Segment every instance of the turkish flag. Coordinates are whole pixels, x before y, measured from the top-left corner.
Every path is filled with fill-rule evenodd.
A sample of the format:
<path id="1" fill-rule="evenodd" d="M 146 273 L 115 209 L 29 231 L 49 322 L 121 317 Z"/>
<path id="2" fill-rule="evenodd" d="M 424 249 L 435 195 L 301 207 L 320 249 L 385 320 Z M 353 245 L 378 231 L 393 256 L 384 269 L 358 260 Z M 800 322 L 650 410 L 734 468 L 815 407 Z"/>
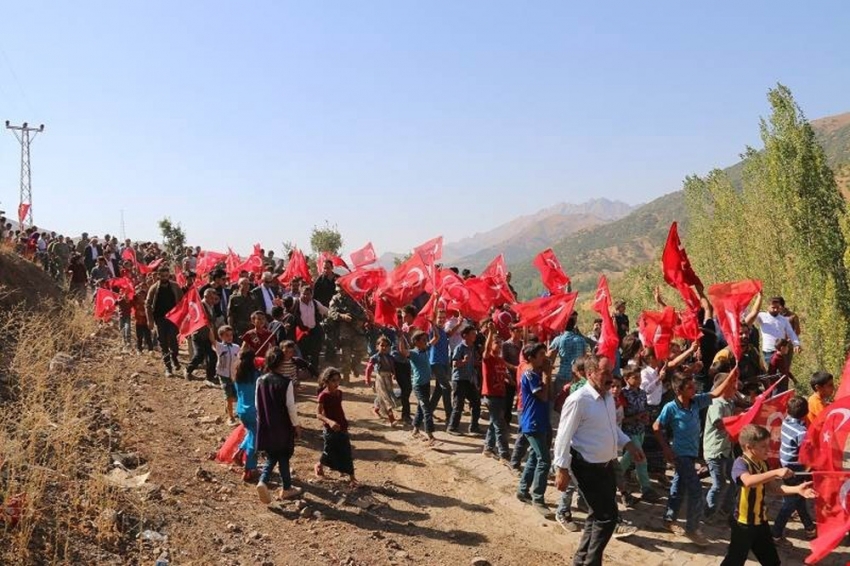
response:
<path id="1" fill-rule="evenodd" d="M 123 291 L 128 300 L 132 301 L 135 295 L 135 288 L 131 280 L 126 277 L 122 277 L 118 278 L 114 278 L 107 280 L 106 285 L 113 290 Z"/>
<path id="2" fill-rule="evenodd" d="M 188 282 L 184 273 L 182 269 L 176 271 L 175 276 L 175 280 L 178 285 L 181 289 L 187 286 Z"/>
<path id="3" fill-rule="evenodd" d="M 602 275 L 599 280 L 597 289 L 592 308 L 598 313 L 602 320 L 602 325 L 600 337 L 596 347 L 597 355 L 607 357 L 612 363 L 616 360 L 616 356 L 619 345 L 619 336 L 611 315 L 611 299 L 610 292 L 606 277 Z"/>
<path id="4" fill-rule="evenodd" d="M 708 294 L 723 334 L 737 360 L 741 359 L 742 353 L 740 338 L 741 318 L 754 296 L 762 290 L 761 280 L 743 280 L 741 281 L 716 284 L 709 287 Z"/>
<path id="5" fill-rule="evenodd" d="M 817 471 L 838 471 L 850 468 L 850 396 L 845 396 L 828 405 L 809 427 L 804 441 L 800 449 L 800 462 Z"/>
<path id="6" fill-rule="evenodd" d="M 122 252 L 122 259 L 130 261 L 135 265 L 139 262 L 137 262 L 136 254 L 135 250 L 131 247 L 126 247 Z"/>
<path id="7" fill-rule="evenodd" d="M 425 264 L 428 265 L 432 264 L 442 258 L 443 236 L 438 236 L 414 248 L 414 255 L 420 256 Z"/>
<path id="8" fill-rule="evenodd" d="M 347 274 L 338 277 L 336 281 L 351 297 L 358 301 L 365 299 L 369 294 L 380 286 L 387 279 L 387 273 L 385 269 L 379 267 L 374 269 L 357 269 Z"/>
<path id="9" fill-rule="evenodd" d="M 398 266 L 389 274 L 384 282 L 378 289 L 378 293 L 389 301 L 394 307 L 401 307 L 410 303 L 421 294 L 426 291 L 429 286 L 433 287 L 430 277 L 432 265 L 426 264 L 419 253 L 412 255 L 408 260 Z"/>
<path id="10" fill-rule="evenodd" d="M 669 354 L 669 346 L 672 340 L 674 329 L 676 322 L 676 314 L 673 307 L 667 306 L 661 311 L 643 311 L 638 319 L 639 335 L 642 343 L 644 347 L 653 347 L 657 359 L 665 361 Z"/>
<path id="11" fill-rule="evenodd" d="M 817 496 L 815 503 L 817 532 L 818 536 L 810 542 L 811 553 L 805 560 L 806 564 L 811 565 L 815 564 L 830 554 L 844 539 L 850 529 L 850 471 L 838 472 L 814 472 L 812 478 Z"/>
<path id="12" fill-rule="evenodd" d="M 227 254 L 211 251 L 201 251 L 198 255 L 195 272 L 199 280 L 200 280 L 217 266 L 221 261 L 226 259 Z"/>
<path id="13" fill-rule="evenodd" d="M 377 256 L 372 243 L 369 242 L 361 248 L 350 253 L 350 257 L 355 270 L 360 267 L 374 263 L 377 261 Z"/>
<path id="14" fill-rule="evenodd" d="M 699 323 L 697 312 L 689 309 L 677 312 L 678 318 L 678 323 L 674 326 L 673 333 L 674 338 L 682 338 L 689 341 L 693 341 L 699 339 L 702 334 Z"/>
<path id="15" fill-rule="evenodd" d="M 375 307 L 374 316 L 374 323 L 380 326 L 398 328 L 398 321 L 395 307 L 385 299 L 377 295 L 374 298 Z"/>
<path id="16" fill-rule="evenodd" d="M 323 270 L 325 261 L 330 260 L 334 267 L 340 267 L 345 269 L 351 271 L 347 264 L 340 256 L 332 254 L 329 252 L 319 252 L 316 263 L 317 267 L 317 271 L 320 272 Z"/>
<path id="17" fill-rule="evenodd" d="M 498 307 L 505 303 L 512 304 L 516 302 L 516 299 L 511 291 L 507 281 L 507 270 L 505 260 L 503 254 L 499 254 L 481 273 L 478 277 L 492 280 L 493 289 L 498 291 L 498 296 L 495 301 Z"/>
<path id="18" fill-rule="evenodd" d="M 106 288 L 98 288 L 95 295 L 95 308 L 94 312 L 95 318 L 104 321 L 109 321 L 112 317 L 116 309 L 116 305 L 119 299 L 118 294 Z"/>
<path id="19" fill-rule="evenodd" d="M 528 327 L 537 325 L 550 333 L 559 333 L 565 328 L 566 324 L 574 309 L 577 293 L 563 293 L 544 297 L 540 297 L 514 305 L 513 310 L 519 317 L 518 326 Z"/>
<path id="20" fill-rule="evenodd" d="M 178 329 L 178 337 L 181 342 L 187 337 L 199 330 L 205 327 L 208 323 L 207 315 L 196 287 L 192 287 L 184 295 L 179 303 L 170 311 L 166 314 L 166 318 L 175 324 Z"/>
<path id="21" fill-rule="evenodd" d="M 564 292 L 571 281 L 569 277 L 563 270 L 559 261 L 551 248 L 547 248 L 536 256 L 533 261 L 533 265 L 540 271 L 541 277 L 545 287 L 553 294 Z"/>
<path id="22" fill-rule="evenodd" d="M 164 258 L 160 258 L 146 265 L 139 263 L 137 265 L 139 272 L 144 275 L 151 273 L 157 269 L 164 261 Z"/>
<path id="23" fill-rule="evenodd" d="M 284 272 L 278 279 L 282 284 L 287 284 L 297 277 L 305 281 L 308 285 L 312 285 L 312 279 L 306 259 L 304 255 L 300 250 L 296 248 L 292 252 L 291 256 Z"/>
<path id="24" fill-rule="evenodd" d="M 770 439 L 768 457 L 768 461 L 772 469 L 779 466 L 779 453 L 781 442 L 781 429 L 783 420 L 785 416 L 788 401 L 795 393 L 793 389 L 772 397 L 772 392 L 779 382 L 776 382 L 764 392 L 757 397 L 753 405 L 743 413 L 729 417 L 723 417 L 723 425 L 733 442 L 737 442 L 740 431 L 748 424 L 760 425 L 768 429 L 770 433 Z"/>
<path id="25" fill-rule="evenodd" d="M 468 292 L 466 303 L 460 311 L 473 320 L 481 320 L 489 315 L 491 308 L 496 307 L 501 307 L 505 302 L 505 293 L 507 290 L 507 285 L 503 282 L 498 282 L 489 277 L 471 277 L 463 281 L 463 286 Z"/>
<path id="26" fill-rule="evenodd" d="M 681 285 L 688 286 L 702 286 L 701 281 L 694 271 L 692 267 L 686 252 L 679 238 L 677 222 L 673 222 L 670 228 L 665 246 L 662 255 L 662 268 L 665 281 L 672 287 L 677 288 Z"/>
<path id="27" fill-rule="evenodd" d="M 21 203 L 18 208 L 18 217 L 20 226 L 23 228 L 26 218 L 30 210 L 31 205 L 27 203 Z"/>

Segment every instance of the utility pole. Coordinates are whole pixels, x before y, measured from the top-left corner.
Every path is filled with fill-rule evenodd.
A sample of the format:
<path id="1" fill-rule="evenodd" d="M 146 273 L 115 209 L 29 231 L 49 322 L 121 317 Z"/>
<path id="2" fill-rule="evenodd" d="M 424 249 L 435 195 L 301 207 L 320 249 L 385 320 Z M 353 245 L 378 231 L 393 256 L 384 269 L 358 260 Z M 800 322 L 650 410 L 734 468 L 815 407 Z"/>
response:
<path id="1" fill-rule="evenodd" d="M 15 126 L 11 125 L 8 119 L 5 123 L 6 128 L 12 131 L 19 142 L 21 146 L 20 192 L 19 213 L 26 207 L 26 212 L 23 218 L 21 218 L 21 228 L 22 230 L 28 225 L 33 227 L 32 194 L 30 156 L 30 144 L 37 134 L 44 131 L 44 126 L 42 123 L 38 128 L 30 127 L 26 121 L 21 126 Z"/>
<path id="2" fill-rule="evenodd" d="M 124 211 L 122 208 L 120 211 L 120 228 L 122 243 L 126 240 L 126 232 L 125 228 Z"/>

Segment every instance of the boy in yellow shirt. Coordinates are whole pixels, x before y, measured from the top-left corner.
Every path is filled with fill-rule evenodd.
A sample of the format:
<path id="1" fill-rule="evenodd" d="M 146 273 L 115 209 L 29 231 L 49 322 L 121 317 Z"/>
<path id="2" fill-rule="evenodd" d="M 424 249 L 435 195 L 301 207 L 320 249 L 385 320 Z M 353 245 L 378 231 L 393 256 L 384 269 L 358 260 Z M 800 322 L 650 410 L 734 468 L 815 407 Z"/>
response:
<path id="1" fill-rule="evenodd" d="M 832 400 L 834 393 L 834 379 L 832 375 L 823 371 L 818 371 L 813 374 L 810 381 L 810 384 L 814 392 L 808 399 L 809 412 L 807 418 L 807 423 L 810 425 Z"/>

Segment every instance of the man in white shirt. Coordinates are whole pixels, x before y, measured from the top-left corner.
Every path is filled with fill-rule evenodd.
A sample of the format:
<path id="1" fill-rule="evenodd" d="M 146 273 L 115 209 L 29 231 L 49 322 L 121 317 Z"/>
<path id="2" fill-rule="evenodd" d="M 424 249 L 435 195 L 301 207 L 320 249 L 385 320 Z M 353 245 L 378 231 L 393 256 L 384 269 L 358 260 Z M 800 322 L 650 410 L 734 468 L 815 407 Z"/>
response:
<path id="1" fill-rule="evenodd" d="M 314 368 L 318 368 L 319 356 L 323 338 L 322 329 L 320 325 L 322 318 L 328 314 L 328 308 L 313 299 L 312 288 L 305 284 L 301 289 L 300 298 L 293 307 L 295 319 L 297 343 L 303 357 L 311 363 Z"/>
<path id="2" fill-rule="evenodd" d="M 799 339 L 790 322 L 782 313 L 784 305 L 784 299 L 780 296 L 775 296 L 770 299 L 767 311 L 758 313 L 755 323 L 760 328 L 762 335 L 762 351 L 766 366 L 770 365 L 771 359 L 776 349 L 775 344 L 778 339 L 783 338 L 790 340 L 793 345 L 795 353 L 799 353 L 801 344 Z"/>
<path id="3" fill-rule="evenodd" d="M 273 286 L 274 278 L 272 272 L 264 272 L 262 276 L 262 283 L 250 292 L 258 306 L 270 317 L 272 308 L 276 305 L 275 301 L 278 297 L 277 289 Z"/>
<path id="4" fill-rule="evenodd" d="M 618 518 L 615 471 L 619 449 L 626 449 L 638 463 L 644 461 L 645 457 L 640 447 L 634 445 L 616 424 L 616 413 L 615 402 L 609 391 L 613 381 L 612 362 L 606 358 L 587 356 L 584 360 L 588 383 L 569 396 L 562 409 L 554 451 L 554 463 L 556 467 L 556 486 L 559 491 L 564 491 L 569 483 L 571 474 L 575 480 L 579 491 L 589 508 L 583 534 L 573 561 L 574 566 L 601 564 L 604 550 L 617 527 Z"/>

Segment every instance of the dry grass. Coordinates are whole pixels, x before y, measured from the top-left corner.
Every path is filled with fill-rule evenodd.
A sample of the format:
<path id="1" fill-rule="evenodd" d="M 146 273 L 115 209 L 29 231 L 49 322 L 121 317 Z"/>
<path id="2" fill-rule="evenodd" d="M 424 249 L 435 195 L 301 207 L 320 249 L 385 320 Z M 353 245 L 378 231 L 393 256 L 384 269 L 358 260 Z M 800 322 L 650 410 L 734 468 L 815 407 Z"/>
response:
<path id="1" fill-rule="evenodd" d="M 0 313 L 0 501 L 22 494 L 25 502 L 20 520 L 14 528 L 0 523 L 0 564 L 29 564 L 114 563 L 119 554 L 124 556 L 119 563 L 131 563 L 133 540 L 141 522 L 133 517 L 144 516 L 127 494 L 119 493 L 103 480 L 110 463 L 110 453 L 119 446 L 120 433 L 112 417 L 129 401 L 121 387 L 115 363 L 110 363 L 108 329 L 99 329 L 88 308 L 69 302 L 64 304 L 48 304 L 36 312 L 21 306 Z M 71 354 L 76 362 L 68 367 L 50 367 L 57 353 Z"/>

